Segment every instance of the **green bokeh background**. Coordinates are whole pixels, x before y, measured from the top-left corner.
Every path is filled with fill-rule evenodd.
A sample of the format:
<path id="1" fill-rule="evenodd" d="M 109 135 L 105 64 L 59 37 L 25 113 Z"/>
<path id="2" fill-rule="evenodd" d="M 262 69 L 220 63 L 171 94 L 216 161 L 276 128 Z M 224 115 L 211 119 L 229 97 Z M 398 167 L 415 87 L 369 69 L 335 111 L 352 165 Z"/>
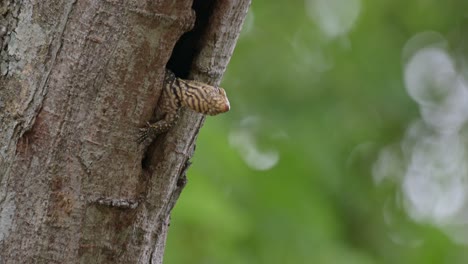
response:
<path id="1" fill-rule="evenodd" d="M 314 19 L 305 9 L 305 1 L 278 1 L 254 0 L 247 20 L 223 81 L 231 101 L 231 113 L 208 119 L 199 136 L 193 164 L 188 173 L 188 182 L 173 212 L 165 259 L 166 264 L 239 264 L 364 263 L 468 263 L 468 250 L 464 245 L 456 244 L 437 227 L 412 221 L 393 201 L 400 187 L 396 182 L 376 185 L 372 177 L 372 167 L 382 147 L 400 141 L 409 123 L 419 117 L 418 105 L 406 94 L 403 78 L 403 48 L 408 40 L 419 32 L 434 31 L 445 37 L 451 49 L 456 50 L 462 42 L 464 16 L 468 14 L 468 1 L 441 0 L 362 0 L 360 13 L 351 30 L 344 36 L 331 39 L 324 34 Z M 248 166 L 236 146 L 228 142 L 231 134 L 246 130 L 256 141 L 255 147 L 261 152 L 277 151 L 280 160 L 269 170 L 257 170 Z M 390 224 L 384 220 L 384 213 L 392 213 L 394 221 Z"/>

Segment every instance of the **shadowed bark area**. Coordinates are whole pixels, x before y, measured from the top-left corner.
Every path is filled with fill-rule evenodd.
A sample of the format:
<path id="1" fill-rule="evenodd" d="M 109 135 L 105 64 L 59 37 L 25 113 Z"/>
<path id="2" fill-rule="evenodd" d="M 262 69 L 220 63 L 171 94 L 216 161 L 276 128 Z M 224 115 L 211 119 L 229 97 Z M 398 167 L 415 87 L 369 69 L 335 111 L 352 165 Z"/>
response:
<path id="1" fill-rule="evenodd" d="M 0 3 L 0 263 L 162 263 L 170 213 L 185 183 L 185 173 L 192 155 L 197 134 L 204 120 L 202 115 L 184 109 L 177 125 L 167 133 L 158 137 L 149 147 L 136 145 L 137 130 L 151 119 L 160 95 L 166 65 L 179 75 L 218 85 L 230 57 L 251 0 L 198 1 L 178 0 L 169 1 L 77 0 L 73 1 L 7 0 Z"/>

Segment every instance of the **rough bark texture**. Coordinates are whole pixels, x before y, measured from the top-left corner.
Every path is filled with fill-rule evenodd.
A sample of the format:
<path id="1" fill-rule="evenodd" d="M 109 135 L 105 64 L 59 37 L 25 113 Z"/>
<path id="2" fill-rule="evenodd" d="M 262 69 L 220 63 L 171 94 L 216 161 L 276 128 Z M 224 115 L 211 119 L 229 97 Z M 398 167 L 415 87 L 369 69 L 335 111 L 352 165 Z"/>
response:
<path id="1" fill-rule="evenodd" d="M 194 141 L 204 118 L 200 115 L 184 109 L 177 126 L 147 147 L 136 145 L 137 128 L 143 126 L 152 116 L 160 94 L 166 63 L 179 77 L 188 77 L 214 84 L 219 82 L 231 55 L 249 5 L 251 0 L 199 0 L 194 2 L 187 0 L 144 1 L 136 0 L 3 0 L 0 4 L 0 263 L 162 263 L 170 212 L 185 183 L 185 172 L 194 149 Z"/>

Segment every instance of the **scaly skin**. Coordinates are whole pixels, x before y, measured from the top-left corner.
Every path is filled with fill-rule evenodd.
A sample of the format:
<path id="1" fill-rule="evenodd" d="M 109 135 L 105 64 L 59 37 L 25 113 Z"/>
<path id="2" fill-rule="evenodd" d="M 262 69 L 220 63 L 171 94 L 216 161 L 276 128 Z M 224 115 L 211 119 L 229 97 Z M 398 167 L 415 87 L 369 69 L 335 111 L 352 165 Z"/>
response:
<path id="1" fill-rule="evenodd" d="M 178 78 L 170 71 L 166 69 L 166 73 L 161 101 L 161 111 L 166 114 L 163 119 L 151 124 L 149 122 L 146 128 L 140 128 L 140 133 L 137 142 L 142 143 L 148 138 L 152 139 L 157 135 L 165 132 L 171 128 L 176 122 L 179 117 L 178 113 L 180 108 L 183 106 L 187 107 L 199 113 L 210 115 L 215 115 L 229 111 L 230 105 L 224 89 L 193 80 L 185 80 Z"/>

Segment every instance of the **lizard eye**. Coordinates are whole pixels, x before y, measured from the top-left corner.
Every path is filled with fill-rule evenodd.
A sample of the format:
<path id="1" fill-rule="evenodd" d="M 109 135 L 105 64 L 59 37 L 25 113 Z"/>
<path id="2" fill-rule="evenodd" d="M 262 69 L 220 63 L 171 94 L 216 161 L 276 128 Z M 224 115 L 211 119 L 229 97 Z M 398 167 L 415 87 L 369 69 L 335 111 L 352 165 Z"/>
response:
<path id="1" fill-rule="evenodd" d="M 218 91 L 219 94 L 225 96 L 225 92 L 224 89 L 217 87 Z"/>

